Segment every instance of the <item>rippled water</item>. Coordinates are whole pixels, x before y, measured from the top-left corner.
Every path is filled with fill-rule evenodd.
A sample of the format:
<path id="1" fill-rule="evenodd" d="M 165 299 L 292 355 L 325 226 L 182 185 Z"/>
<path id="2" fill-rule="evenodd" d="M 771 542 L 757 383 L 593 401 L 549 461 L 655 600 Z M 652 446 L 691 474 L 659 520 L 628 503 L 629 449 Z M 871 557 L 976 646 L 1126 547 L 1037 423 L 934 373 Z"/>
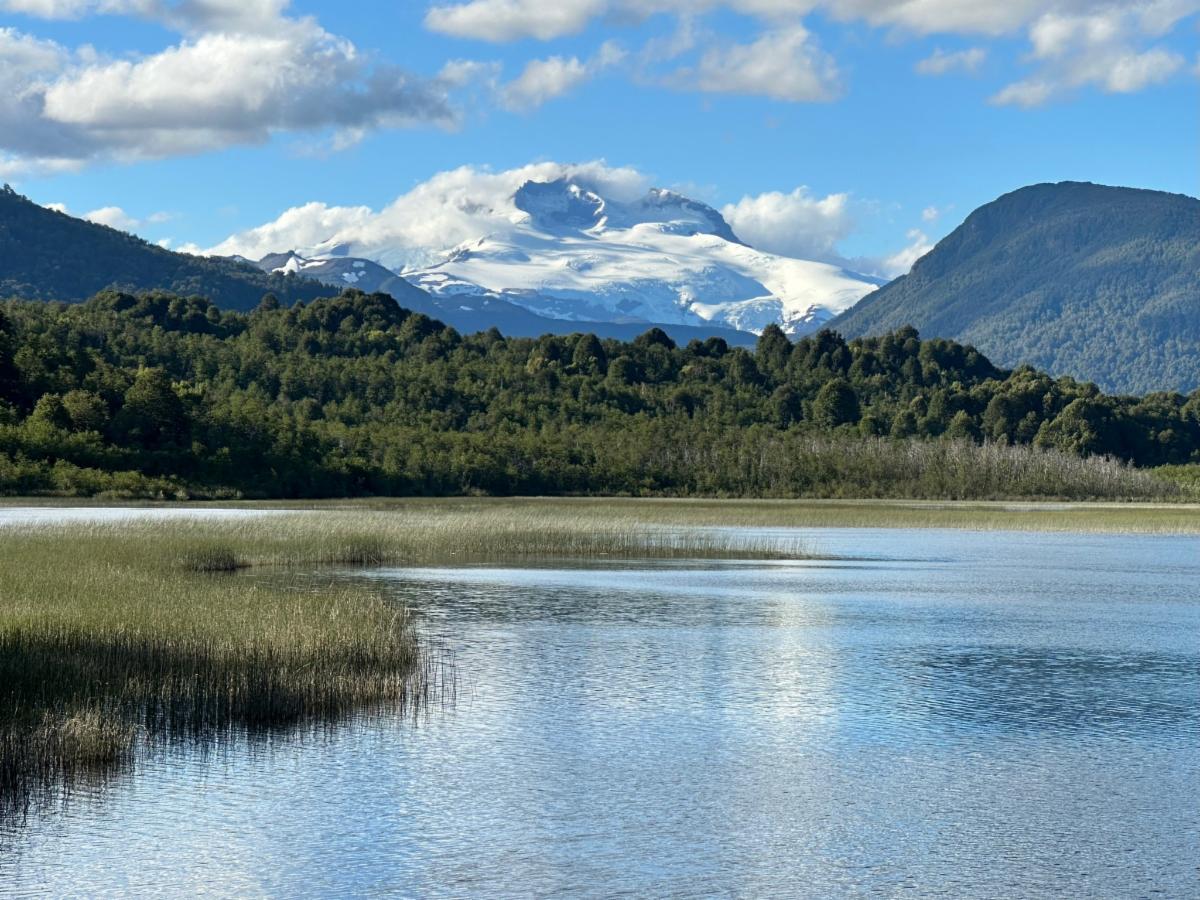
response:
<path id="1" fill-rule="evenodd" d="M 418 609 L 425 635 L 453 649 L 460 677 L 458 702 L 415 726 L 371 722 L 206 757 L 168 752 L 139 766 L 135 774 L 8 833 L 0 861 L 0 895 L 430 896 L 631 895 L 1050 897 L 1200 897 L 1200 540 L 1188 538 L 840 529 L 803 534 L 824 552 L 857 559 L 833 563 L 665 563 L 580 567 L 432 569 L 358 573 Z"/>

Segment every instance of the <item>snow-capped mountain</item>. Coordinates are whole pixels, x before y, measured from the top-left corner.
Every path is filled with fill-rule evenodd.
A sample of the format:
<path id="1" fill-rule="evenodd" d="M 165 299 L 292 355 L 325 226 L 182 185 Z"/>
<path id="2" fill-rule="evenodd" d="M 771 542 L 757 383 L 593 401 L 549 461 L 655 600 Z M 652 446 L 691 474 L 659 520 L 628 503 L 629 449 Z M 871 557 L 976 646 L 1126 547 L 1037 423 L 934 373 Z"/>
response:
<path id="1" fill-rule="evenodd" d="M 398 276 L 390 270 L 368 259 L 330 256 L 318 258 L 307 258 L 293 251 L 271 254 L 253 263 L 263 270 L 283 274 L 296 274 L 334 286 L 345 288 L 356 288 L 367 292 L 388 291 L 394 289 Z"/>
<path id="2" fill-rule="evenodd" d="M 519 308 L 545 321 L 644 324 L 757 332 L 775 322 L 794 335 L 812 332 L 883 283 L 831 264 L 791 258 L 758 250 L 742 242 L 717 210 L 671 191 L 652 189 L 635 200 L 607 197 L 584 183 L 566 177 L 547 181 L 526 181 L 498 208 L 486 210 L 491 231 L 445 251 L 431 263 L 402 269 L 398 274 L 409 283 L 430 293 L 438 309 L 476 311 L 488 300 L 492 308 Z M 315 247 L 266 257 L 257 264 L 268 271 L 293 272 L 333 285 L 396 293 L 393 272 L 367 256 L 387 262 L 387 249 L 362 247 L 340 236 Z"/>
<path id="3" fill-rule="evenodd" d="M 670 191 L 654 189 L 639 200 L 627 203 L 608 199 L 565 179 L 546 183 L 528 182 L 513 195 L 514 227 L 455 247 L 441 263 L 400 273 L 434 295 L 495 295 L 545 317 L 583 321 L 639 321 L 688 325 L 716 325 L 756 333 L 773 321 L 795 335 L 812 331 L 883 283 L 879 280 L 851 272 L 834 265 L 779 256 L 754 249 L 741 242 L 718 211 Z"/>

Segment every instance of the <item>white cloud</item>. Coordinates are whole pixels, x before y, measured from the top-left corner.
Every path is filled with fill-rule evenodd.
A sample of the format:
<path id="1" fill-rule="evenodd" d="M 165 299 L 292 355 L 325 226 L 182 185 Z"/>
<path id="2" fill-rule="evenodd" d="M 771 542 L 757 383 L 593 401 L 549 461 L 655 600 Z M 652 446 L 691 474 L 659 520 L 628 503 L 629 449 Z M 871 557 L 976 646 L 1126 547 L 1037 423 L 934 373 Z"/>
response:
<path id="1" fill-rule="evenodd" d="M 735 44 L 711 48 L 703 54 L 697 66 L 679 69 L 668 81 L 676 87 L 713 92 L 764 96 L 791 102 L 831 101 L 840 92 L 839 75 L 835 61 L 817 46 L 810 33 L 798 24 L 787 28 L 766 32 L 751 44 Z"/>
<path id="2" fill-rule="evenodd" d="M 594 77 L 606 68 L 620 63 L 625 57 L 624 51 L 613 42 L 606 42 L 592 59 L 585 63 L 574 57 L 566 58 L 558 56 L 530 61 L 518 77 L 499 89 L 500 102 L 508 109 L 516 111 L 530 111 L 550 100 L 565 94 Z"/>
<path id="3" fill-rule="evenodd" d="M 922 212 L 922 220 L 926 222 L 934 222 L 939 218 L 941 211 L 935 206 L 932 205 L 925 208 Z"/>
<path id="4" fill-rule="evenodd" d="M 926 234 L 918 229 L 911 229 L 907 234 L 909 244 L 896 253 L 879 261 L 877 267 L 879 274 L 889 278 L 894 278 L 907 273 L 916 261 L 933 249 L 933 243 Z"/>
<path id="5" fill-rule="evenodd" d="M 75 50 L 7 28 L 0 28 L 0 82 L 7 88 L 0 98 L 0 172 L 77 168 L 90 160 L 152 158 L 266 141 L 279 132 L 332 132 L 331 145 L 346 145 L 371 130 L 421 124 L 451 125 L 457 120 L 447 93 L 452 86 L 435 79 L 424 80 L 364 56 L 350 41 L 328 33 L 313 20 L 281 17 L 286 0 L 223 0 L 75 2 L 7 1 L 6 8 L 39 15 L 63 17 L 108 12 L 142 15 L 196 33 L 157 53 L 107 59 L 86 45 Z"/>
<path id="6" fill-rule="evenodd" d="M 588 67 L 576 57 L 565 58 L 560 56 L 553 56 L 546 59 L 530 61 L 518 77 L 503 88 L 502 95 L 504 105 L 511 110 L 528 110 L 536 108 L 548 101 L 569 91 L 588 79 Z"/>
<path id="7" fill-rule="evenodd" d="M 668 82 L 700 90 L 764 95 L 792 101 L 828 99 L 838 93 L 837 67 L 832 58 L 816 49 L 799 20 L 812 12 L 845 23 L 863 22 L 901 37 L 906 34 L 1005 37 L 1027 32 L 1033 49 L 1029 62 L 1055 62 L 999 90 L 992 102 L 1035 105 L 1079 87 L 1092 85 L 1111 92 L 1134 92 L 1167 79 L 1184 65 L 1183 58 L 1162 47 L 1146 46 L 1147 41 L 1170 33 L 1180 21 L 1200 11 L 1200 0 L 971 0 L 646 0 L 469 0 L 435 5 L 426 13 L 426 27 L 454 36 L 500 42 L 529 38 L 550 40 L 577 33 L 599 18 L 618 24 L 638 22 L 657 13 L 675 14 L 681 24 L 675 37 L 650 40 L 638 55 L 644 66 L 691 51 L 698 43 L 694 23 L 697 17 L 725 8 L 765 23 L 763 37 L 748 45 L 721 46 L 709 36 L 701 45 L 701 62 L 679 70 Z M 937 51 L 917 64 L 917 72 L 929 75 L 978 71 L 987 56 L 984 46 L 953 52 Z"/>
<path id="8" fill-rule="evenodd" d="M 329 34 L 310 21 L 282 23 L 275 35 L 208 34 L 139 60 L 106 61 L 78 68 L 47 85 L 42 95 L 44 118 L 54 122 L 77 127 L 85 134 L 123 156 L 150 157 L 205 150 L 237 143 L 260 143 L 278 131 L 396 126 L 422 120 L 449 123 L 452 117 L 442 93 L 391 68 L 368 68 L 352 44 Z"/>
<path id="9" fill-rule="evenodd" d="M 1054 93 L 1056 87 L 1045 80 L 1028 79 L 1009 84 L 992 96 L 989 101 L 994 105 L 1001 106 L 1012 105 L 1026 107 L 1034 107 L 1046 103 Z"/>
<path id="10" fill-rule="evenodd" d="M 553 3 L 546 0 L 474 0 L 466 3 L 436 6 L 428 10 L 424 21 L 428 29 L 454 36 L 497 42 L 503 42 L 528 37 L 546 40 L 578 32 L 610 5 L 604 0 L 559 0 Z"/>
<path id="11" fill-rule="evenodd" d="M 918 73 L 926 75 L 941 75 L 956 71 L 968 73 L 975 73 L 985 60 L 988 52 L 979 46 L 960 51 L 954 52 L 945 52 L 938 48 L 928 57 L 919 61 L 914 68 Z"/>
<path id="12" fill-rule="evenodd" d="M 184 0 L 180 3 L 169 0 L 0 0 L 0 10 L 48 19 L 79 19 L 92 15 L 128 15 L 159 22 L 173 29 L 191 32 L 216 30 L 221 31 L 272 30 L 290 5 L 290 0 Z"/>
<path id="13" fill-rule="evenodd" d="M 120 206 L 107 206 L 85 213 L 82 217 L 88 221 L 131 233 L 140 223 L 138 219 L 129 216 Z"/>
<path id="14" fill-rule="evenodd" d="M 611 167 L 600 161 L 573 165 L 545 162 L 499 172 L 468 166 L 439 173 L 378 211 L 365 207 L 333 207 L 314 202 L 287 210 L 274 221 L 234 235 L 207 252 L 223 255 L 239 254 L 255 260 L 271 252 L 291 250 L 309 251 L 341 245 L 349 245 L 353 254 L 369 257 L 393 268 L 431 263 L 455 246 L 487 234 L 501 234 L 525 216 L 512 204 L 513 193 L 528 180 L 549 181 L 566 177 L 613 199 L 630 200 L 643 195 L 650 185 L 649 178 L 631 168 Z"/>
<path id="15" fill-rule="evenodd" d="M 502 68 L 501 64 L 497 62 L 487 62 L 463 59 L 451 59 L 443 65 L 437 77 L 440 82 L 451 88 L 462 88 L 481 82 L 494 84 Z"/>
<path id="16" fill-rule="evenodd" d="M 1034 76 L 1006 85 L 990 99 L 995 105 L 1037 106 L 1086 86 L 1094 86 L 1108 93 L 1133 93 L 1167 80 L 1187 64 L 1182 56 L 1161 46 L 1145 46 L 1145 40 L 1168 32 L 1179 20 L 1200 10 L 1200 0 L 1152 0 L 1152 2 L 1109 6 L 1080 13 L 1045 12 L 1030 25 L 1031 61 L 1041 64 Z"/>
<path id="17" fill-rule="evenodd" d="M 142 224 L 162 224 L 176 217 L 166 212 L 155 212 L 142 219 L 132 216 L 119 206 L 110 205 L 82 214 L 81 219 L 131 233 Z M 68 215 L 73 215 L 67 205 L 61 202 L 42 203 L 44 208 Z M 162 246 L 162 241 L 157 242 Z"/>
<path id="18" fill-rule="evenodd" d="M 870 25 L 921 34 L 949 34 L 1000 36 L 1015 33 L 1048 12 L 1087 13 L 1113 8 L 1133 9 L 1147 30 L 1156 27 L 1164 34 L 1181 17 L 1195 11 L 1189 0 L 1018 0 L 800 0 L 467 0 L 435 5 L 426 13 L 425 25 L 432 30 L 459 37 L 499 42 L 530 38 L 549 40 L 580 32 L 593 21 L 606 16 L 616 21 L 637 21 L 656 13 L 672 13 L 682 16 L 698 15 L 725 8 L 769 22 L 788 23 L 815 11 L 842 22 L 864 21 Z"/>
<path id="19" fill-rule="evenodd" d="M 841 261 L 835 246 L 853 231 L 854 223 L 849 210 L 849 196 L 843 193 L 830 194 L 822 198 L 813 197 L 806 187 L 799 187 L 789 193 L 773 192 L 744 197 L 736 203 L 727 205 L 720 211 L 735 233 L 753 247 L 782 255 L 808 259 Z"/>

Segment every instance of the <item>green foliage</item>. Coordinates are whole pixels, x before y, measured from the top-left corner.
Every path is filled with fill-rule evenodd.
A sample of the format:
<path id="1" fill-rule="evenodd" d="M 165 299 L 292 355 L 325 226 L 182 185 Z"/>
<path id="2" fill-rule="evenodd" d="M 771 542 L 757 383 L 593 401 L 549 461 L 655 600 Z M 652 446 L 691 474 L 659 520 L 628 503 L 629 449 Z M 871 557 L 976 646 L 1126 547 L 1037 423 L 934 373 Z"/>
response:
<path id="1" fill-rule="evenodd" d="M 355 495 L 570 494 L 805 496 L 1145 496 L 1172 491 L 1170 483 L 1071 459 L 1104 455 L 1146 466 L 1200 462 L 1200 394 L 1109 397 L 1069 378 L 1055 379 L 1029 368 L 1001 371 L 972 348 L 944 340 L 922 340 L 914 329 L 851 342 L 825 331 L 795 342 L 769 331 L 753 353 L 715 338 L 678 347 L 658 329 L 627 343 L 580 334 L 515 340 L 491 331 L 465 337 L 426 316 L 403 309 L 387 295 L 350 292 L 288 307 L 267 301 L 250 313 L 229 312 L 199 298 L 105 292 L 77 306 L 18 301 L 0 305 L 10 346 L 10 378 L 0 398 L 0 491 L 10 493 L 317 497 Z M 1022 465 L 1042 474 L 1020 476 Z"/>
<path id="2" fill-rule="evenodd" d="M 860 418 L 860 410 L 858 399 L 853 387 L 843 378 L 833 378 L 820 387 L 813 404 L 812 419 L 818 426 L 826 428 L 835 428 L 840 425 L 856 423 Z"/>
<path id="3" fill-rule="evenodd" d="M 874 292 L 830 324 L 849 335 L 882 334 L 911 322 L 923 333 L 971 343 L 1002 364 L 1028 363 L 1047 371 L 1092 380 L 1109 391 L 1138 392 L 1168 388 L 1189 391 L 1200 386 L 1200 199 L 1158 192 L 1073 183 L 1027 186 L 980 208 L 914 266 L 911 272 Z"/>

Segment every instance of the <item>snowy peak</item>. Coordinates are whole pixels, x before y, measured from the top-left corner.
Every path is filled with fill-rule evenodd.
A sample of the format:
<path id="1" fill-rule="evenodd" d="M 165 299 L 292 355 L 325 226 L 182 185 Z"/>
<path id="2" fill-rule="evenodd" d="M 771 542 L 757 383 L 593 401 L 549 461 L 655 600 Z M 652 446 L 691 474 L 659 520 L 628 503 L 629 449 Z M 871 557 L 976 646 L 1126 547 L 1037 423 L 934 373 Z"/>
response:
<path id="1" fill-rule="evenodd" d="M 513 197 L 515 207 L 529 216 L 529 224 L 536 229 L 551 233 L 559 233 L 565 230 L 584 231 L 601 226 L 604 222 L 605 202 L 600 196 L 564 179 L 548 182 L 528 181 L 517 190 Z"/>
<path id="2" fill-rule="evenodd" d="M 676 226 L 669 233 L 688 235 L 701 234 L 714 235 L 732 243 L 741 243 L 721 214 L 710 206 L 690 199 L 673 191 L 653 188 L 640 200 L 633 204 L 628 204 L 623 210 L 625 222 L 615 223 L 618 227 L 632 227 L 639 224 L 659 224 Z"/>
<path id="3" fill-rule="evenodd" d="M 268 273 L 293 274 L 339 288 L 354 288 L 368 292 L 380 291 L 390 293 L 399 300 L 410 292 L 411 286 L 392 271 L 371 260 L 346 256 L 324 256 L 312 258 L 303 256 L 293 250 L 283 253 L 269 254 L 253 264 Z"/>
<path id="4" fill-rule="evenodd" d="M 734 243 L 741 243 L 728 224 L 717 210 L 672 191 L 656 188 L 650 189 L 644 197 L 628 202 L 603 197 L 597 192 L 565 178 L 547 182 L 527 181 L 513 195 L 513 205 L 528 216 L 527 224 L 534 229 L 553 235 L 575 232 L 597 233 L 602 230 L 621 230 L 644 226 L 654 226 L 663 233 L 682 235 L 710 234 Z"/>
<path id="5" fill-rule="evenodd" d="M 447 202 L 447 212 L 469 226 L 453 229 L 454 236 L 470 235 L 456 244 L 430 245 L 421 263 L 390 271 L 383 265 L 406 256 L 403 246 L 363 243 L 350 231 L 335 234 L 316 248 L 268 256 L 258 264 L 269 271 L 297 274 L 333 285 L 388 292 L 403 302 L 404 291 L 422 290 L 425 300 L 455 312 L 484 313 L 500 309 L 544 321 L 631 325 L 636 324 L 759 332 L 773 322 L 794 335 L 812 332 L 878 286 L 878 280 L 826 263 L 781 256 L 755 249 L 740 240 L 718 210 L 670 190 L 607 185 L 578 173 L 554 178 L 522 178 L 494 195 L 466 195 Z"/>

